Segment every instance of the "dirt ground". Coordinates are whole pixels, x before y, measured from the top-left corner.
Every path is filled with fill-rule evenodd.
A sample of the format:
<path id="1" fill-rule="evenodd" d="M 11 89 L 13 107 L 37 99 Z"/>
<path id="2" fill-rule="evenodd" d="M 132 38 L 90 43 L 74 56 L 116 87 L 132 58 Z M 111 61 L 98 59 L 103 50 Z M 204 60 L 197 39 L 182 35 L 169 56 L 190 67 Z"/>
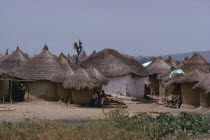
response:
<path id="1" fill-rule="evenodd" d="M 27 119 L 43 119 L 59 121 L 71 121 L 76 122 L 87 121 L 91 119 L 103 118 L 104 117 L 104 113 L 102 112 L 108 112 L 111 110 L 110 109 L 83 107 L 76 105 L 67 105 L 63 103 L 58 102 L 40 101 L 33 101 L 29 102 L 25 102 L 9 104 L 0 104 L 0 121 L 11 121 L 13 122 L 22 120 Z M 175 114 L 183 111 L 190 112 L 197 112 L 202 114 L 206 114 L 210 112 L 210 110 L 205 110 L 200 107 L 200 108 L 195 109 L 186 108 L 182 107 L 178 109 L 169 108 L 162 105 L 157 104 L 157 102 L 151 101 L 141 101 L 137 102 L 131 101 L 123 101 L 127 104 L 128 108 L 124 109 L 131 114 L 137 114 L 143 112 L 169 112 Z"/>

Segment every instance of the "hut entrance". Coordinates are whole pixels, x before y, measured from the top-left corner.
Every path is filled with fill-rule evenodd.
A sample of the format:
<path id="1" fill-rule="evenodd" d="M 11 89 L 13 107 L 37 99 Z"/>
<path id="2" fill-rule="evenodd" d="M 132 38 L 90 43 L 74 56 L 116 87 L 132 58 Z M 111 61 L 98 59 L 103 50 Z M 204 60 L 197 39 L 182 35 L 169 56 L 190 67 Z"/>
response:
<path id="1" fill-rule="evenodd" d="M 10 81 L 9 84 L 10 89 L 9 87 L 9 93 L 12 93 L 8 96 L 12 96 L 7 98 L 9 99 L 10 97 L 10 100 L 17 102 L 19 102 L 24 101 L 25 91 L 25 87 L 21 82 L 17 81 Z"/>
<path id="2" fill-rule="evenodd" d="M 149 76 L 149 80 L 151 84 L 149 85 L 150 87 L 151 94 L 156 95 L 160 94 L 159 93 L 159 79 L 157 79 L 157 75 L 151 75 L 153 76 Z"/>
<path id="3" fill-rule="evenodd" d="M 199 91 L 195 89 L 193 89 L 193 87 L 196 83 L 194 82 L 192 83 L 182 83 L 181 86 L 181 96 L 183 104 L 191 105 L 195 106 L 199 106 L 200 104 L 200 98 Z"/>

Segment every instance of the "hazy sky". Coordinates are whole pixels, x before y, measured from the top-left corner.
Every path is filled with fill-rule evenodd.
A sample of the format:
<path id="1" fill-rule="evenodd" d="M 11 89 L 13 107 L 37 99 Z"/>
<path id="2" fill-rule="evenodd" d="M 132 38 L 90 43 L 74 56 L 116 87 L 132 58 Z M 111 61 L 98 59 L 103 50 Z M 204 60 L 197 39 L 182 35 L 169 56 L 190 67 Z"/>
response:
<path id="1" fill-rule="evenodd" d="M 89 55 L 94 49 L 97 51 L 107 48 L 114 48 L 121 52 L 136 56 L 139 55 L 159 55 L 185 52 L 201 50 L 210 50 L 210 0 L 0 0 L 0 53 L 5 53 L 6 48 L 10 48 L 10 53 L 19 45 L 21 49 L 31 55 L 39 53 L 46 42 L 51 52 L 57 55 L 61 52 L 74 54 L 72 47 L 74 42 L 80 38 L 83 42 L 86 51 Z"/>

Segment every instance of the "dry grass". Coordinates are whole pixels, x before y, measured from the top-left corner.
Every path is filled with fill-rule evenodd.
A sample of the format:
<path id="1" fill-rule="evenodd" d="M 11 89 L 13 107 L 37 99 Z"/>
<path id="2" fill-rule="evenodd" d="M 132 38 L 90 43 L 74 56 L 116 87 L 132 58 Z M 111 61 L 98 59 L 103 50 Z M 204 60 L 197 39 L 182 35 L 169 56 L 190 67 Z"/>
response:
<path id="1" fill-rule="evenodd" d="M 137 115 L 131 117 L 118 110 L 109 113 L 105 119 L 96 120 L 81 124 L 69 123 L 61 123 L 49 121 L 30 120 L 26 120 L 21 122 L 15 123 L 3 122 L 0 126 L 0 139 L 7 140 L 13 139 L 22 140 L 34 139 L 47 140 L 64 140 L 68 139 L 77 140 L 135 140 L 139 139 L 143 140 L 150 139 L 178 139 L 183 140 L 188 138 L 188 134 L 192 136 L 191 133 L 193 133 L 194 125 L 197 127 L 196 132 L 199 132 L 193 135 L 194 136 L 201 134 L 200 132 L 204 132 L 208 135 L 209 130 L 208 130 L 210 123 L 208 116 L 202 116 L 197 114 L 193 114 L 183 113 L 175 117 L 169 114 L 159 114 L 159 117 L 150 116 L 145 114 Z M 193 124 L 188 124 L 190 120 L 192 120 Z M 176 128 L 172 130 L 172 126 L 176 126 Z M 200 121 L 202 122 L 195 122 L 195 120 Z M 189 118 L 189 121 L 185 120 Z M 207 129 L 205 128 L 207 124 Z"/>

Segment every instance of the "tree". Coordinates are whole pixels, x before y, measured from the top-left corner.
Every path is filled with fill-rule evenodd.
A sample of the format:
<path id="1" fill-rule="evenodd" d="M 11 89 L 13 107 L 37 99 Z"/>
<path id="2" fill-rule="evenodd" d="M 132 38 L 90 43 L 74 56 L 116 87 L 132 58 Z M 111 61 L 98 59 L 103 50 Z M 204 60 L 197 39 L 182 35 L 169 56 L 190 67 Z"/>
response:
<path id="1" fill-rule="evenodd" d="M 76 50 L 76 53 L 77 54 L 73 55 L 75 59 L 75 63 L 78 64 L 79 60 L 79 56 L 84 52 L 82 42 L 79 40 L 78 44 L 77 42 L 74 42 L 74 47 L 72 48 Z"/>
<path id="2" fill-rule="evenodd" d="M 185 57 L 184 59 L 186 62 L 189 58 L 190 57 Z"/>

